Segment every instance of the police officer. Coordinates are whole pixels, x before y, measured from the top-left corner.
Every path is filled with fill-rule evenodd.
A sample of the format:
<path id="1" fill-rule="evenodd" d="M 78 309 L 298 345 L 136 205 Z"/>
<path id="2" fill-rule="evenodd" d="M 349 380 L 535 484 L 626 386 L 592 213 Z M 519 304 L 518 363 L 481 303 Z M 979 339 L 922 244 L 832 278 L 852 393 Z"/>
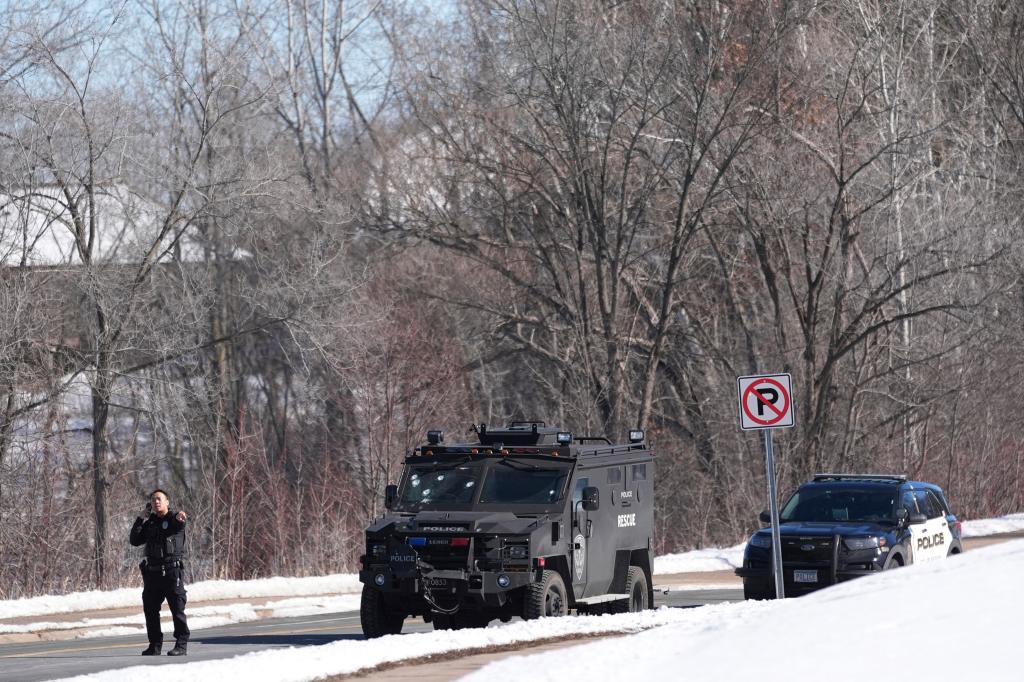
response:
<path id="1" fill-rule="evenodd" d="M 172 656 L 186 655 L 190 633 L 185 616 L 186 593 L 183 574 L 184 537 L 187 515 L 182 511 L 175 512 L 170 509 L 168 494 L 160 488 L 151 492 L 147 518 L 137 517 L 130 533 L 130 543 L 134 546 L 145 545 L 145 559 L 140 563 L 144 584 L 142 596 L 149 646 L 141 655 L 159 655 L 162 649 L 163 635 L 160 624 L 160 610 L 162 602 L 166 599 L 173 618 L 175 646 L 167 655 Z"/>

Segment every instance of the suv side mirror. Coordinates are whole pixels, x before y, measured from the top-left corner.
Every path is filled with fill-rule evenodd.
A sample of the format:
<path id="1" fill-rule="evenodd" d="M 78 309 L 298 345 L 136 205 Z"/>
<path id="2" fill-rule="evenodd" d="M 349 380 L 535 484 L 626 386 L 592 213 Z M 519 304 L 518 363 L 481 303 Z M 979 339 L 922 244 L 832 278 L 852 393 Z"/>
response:
<path id="1" fill-rule="evenodd" d="M 896 510 L 895 515 L 896 520 L 897 524 L 901 526 L 906 524 L 909 517 L 908 509 L 901 507 Z"/>
<path id="2" fill-rule="evenodd" d="M 585 511 L 594 511 L 599 509 L 599 488 L 592 486 L 586 486 L 582 492 L 582 506 Z"/>
<path id="3" fill-rule="evenodd" d="M 388 484 L 385 488 L 385 500 L 384 505 L 387 510 L 391 510 L 394 506 L 397 500 L 398 488 L 396 484 Z"/>
<path id="4" fill-rule="evenodd" d="M 909 514 L 909 524 L 921 524 L 927 522 L 928 518 L 925 514 L 918 513 L 914 514 Z"/>
<path id="5" fill-rule="evenodd" d="M 771 523 L 771 516 L 769 511 L 766 510 L 759 513 L 758 518 L 761 523 L 766 525 Z"/>

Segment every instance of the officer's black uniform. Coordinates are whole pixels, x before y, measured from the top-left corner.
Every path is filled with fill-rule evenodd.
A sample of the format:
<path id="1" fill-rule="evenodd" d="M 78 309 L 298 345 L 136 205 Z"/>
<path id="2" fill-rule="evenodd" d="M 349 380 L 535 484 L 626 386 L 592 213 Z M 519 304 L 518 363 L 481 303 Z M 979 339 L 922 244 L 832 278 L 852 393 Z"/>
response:
<path id="1" fill-rule="evenodd" d="M 184 581 L 184 539 L 186 522 L 176 520 L 176 511 L 170 510 L 162 518 L 153 513 L 146 519 L 137 518 L 130 532 L 130 543 L 134 546 L 145 545 L 146 558 L 140 565 L 144 582 L 142 598 L 150 649 L 146 651 L 159 654 L 163 639 L 159 617 L 162 601 L 166 599 L 173 618 L 174 628 L 175 648 L 171 653 L 184 654 L 190 634 L 184 611 L 187 598 Z"/>

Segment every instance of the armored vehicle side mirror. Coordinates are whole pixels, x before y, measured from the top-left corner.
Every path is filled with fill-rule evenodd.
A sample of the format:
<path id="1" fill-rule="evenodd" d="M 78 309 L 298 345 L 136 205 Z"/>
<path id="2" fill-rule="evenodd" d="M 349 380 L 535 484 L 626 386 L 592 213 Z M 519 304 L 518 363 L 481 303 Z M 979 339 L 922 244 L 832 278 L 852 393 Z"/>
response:
<path id="1" fill-rule="evenodd" d="M 771 516 L 769 511 L 765 510 L 760 512 L 758 516 L 759 521 L 763 524 L 771 524 Z"/>
<path id="2" fill-rule="evenodd" d="M 385 487 L 385 509 L 391 510 L 394 506 L 397 500 L 398 488 L 396 484 L 390 484 Z"/>
<path id="3" fill-rule="evenodd" d="M 594 511 L 599 509 L 599 488 L 592 486 L 586 486 L 582 492 L 582 506 L 585 511 Z"/>

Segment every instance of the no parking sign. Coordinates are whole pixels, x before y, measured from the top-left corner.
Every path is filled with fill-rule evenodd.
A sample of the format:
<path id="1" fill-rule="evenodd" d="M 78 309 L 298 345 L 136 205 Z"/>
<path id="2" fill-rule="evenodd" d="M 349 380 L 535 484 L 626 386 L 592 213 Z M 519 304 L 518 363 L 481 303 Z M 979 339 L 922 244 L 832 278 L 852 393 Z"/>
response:
<path id="1" fill-rule="evenodd" d="M 740 413 L 740 425 L 742 430 L 750 430 L 792 427 L 794 423 L 794 415 L 790 373 L 780 374 L 748 376 L 738 377 L 738 390 Z"/>
<path id="2" fill-rule="evenodd" d="M 742 430 L 762 430 L 764 438 L 766 473 L 772 536 L 772 566 L 777 597 L 781 599 L 785 594 L 779 524 L 772 429 L 792 427 L 794 423 L 793 398 L 790 373 L 737 377 L 738 388 L 740 424 Z"/>

